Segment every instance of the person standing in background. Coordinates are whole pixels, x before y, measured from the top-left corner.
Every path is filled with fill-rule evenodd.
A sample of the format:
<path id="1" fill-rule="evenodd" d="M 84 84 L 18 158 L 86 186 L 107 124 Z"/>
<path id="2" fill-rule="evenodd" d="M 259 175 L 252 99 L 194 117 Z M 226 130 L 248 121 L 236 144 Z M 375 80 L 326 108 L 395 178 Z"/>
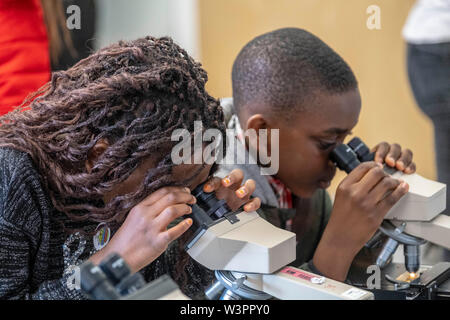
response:
<path id="1" fill-rule="evenodd" d="M 447 199 L 450 198 L 450 92 L 450 0 L 418 0 L 411 10 L 403 30 L 403 37 L 407 43 L 407 64 L 408 76 L 415 99 L 419 107 L 432 120 L 434 128 L 436 161 L 438 181 L 447 184 Z M 445 214 L 450 215 L 450 210 L 448 204 Z"/>
<path id="2" fill-rule="evenodd" d="M 65 70 L 71 67 L 79 61 L 85 58 L 94 51 L 90 42 L 93 38 L 96 30 L 95 24 L 96 20 L 96 5 L 95 0 L 41 0 L 50 43 L 51 69 L 53 71 Z M 73 6 L 78 7 L 80 15 L 79 20 L 79 29 L 75 28 L 69 28 L 66 21 L 73 15 L 78 13 L 73 10 Z"/>
<path id="3" fill-rule="evenodd" d="M 89 48 L 87 41 L 93 37 L 95 30 L 95 0 L 23 0 L 19 1 L 9 0 L 1 0 L 0 5 L 0 115 L 6 114 L 16 106 L 20 106 L 29 93 L 34 92 L 50 80 L 52 71 L 65 70 L 94 51 Z M 80 9 L 81 28 L 69 30 L 66 25 L 66 16 L 67 8 L 72 5 L 77 5 Z"/>
<path id="4" fill-rule="evenodd" d="M 39 0 L 24 0 L 20 1 L 10 0 L 2 0 L 0 3 L 0 115 L 5 114 L 12 110 L 14 106 L 20 105 L 26 96 L 31 92 L 35 91 L 50 79 L 50 58 L 48 52 L 48 39 L 43 17 L 43 12 Z"/>
<path id="5" fill-rule="evenodd" d="M 447 207 L 444 213 L 450 215 L 449 203 L 450 185 L 450 0 L 418 0 L 410 12 L 402 32 L 404 38 L 407 43 L 407 70 L 411 88 L 418 106 L 433 122 L 435 142 L 435 149 L 438 181 L 447 184 Z M 428 243 L 422 250 L 422 259 L 424 263 L 432 264 L 442 261 L 450 261 L 450 251 Z"/>

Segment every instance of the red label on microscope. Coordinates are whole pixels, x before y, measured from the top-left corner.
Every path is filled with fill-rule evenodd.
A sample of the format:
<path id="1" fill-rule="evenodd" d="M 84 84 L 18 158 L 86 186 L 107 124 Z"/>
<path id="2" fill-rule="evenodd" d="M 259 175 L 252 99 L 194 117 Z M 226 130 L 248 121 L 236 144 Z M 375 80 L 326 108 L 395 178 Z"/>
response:
<path id="1" fill-rule="evenodd" d="M 316 278 L 318 276 L 316 275 L 307 273 L 301 270 L 291 267 L 286 267 L 280 271 L 283 273 L 291 275 L 295 277 L 301 278 L 308 281 L 311 281 L 312 278 Z"/>

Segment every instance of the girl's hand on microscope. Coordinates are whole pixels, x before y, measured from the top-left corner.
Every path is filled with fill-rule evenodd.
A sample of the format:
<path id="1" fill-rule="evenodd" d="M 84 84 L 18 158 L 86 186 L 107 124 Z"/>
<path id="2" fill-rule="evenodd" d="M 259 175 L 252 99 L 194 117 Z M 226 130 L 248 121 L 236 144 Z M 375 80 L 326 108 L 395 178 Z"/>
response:
<path id="1" fill-rule="evenodd" d="M 374 147 L 371 151 L 375 153 L 374 161 L 381 164 L 385 163 L 389 166 L 394 168 L 407 174 L 411 174 L 415 172 L 416 166 L 414 162 L 412 162 L 413 154 L 410 149 L 402 149 L 400 145 L 396 143 L 392 144 L 385 142 L 381 142 Z"/>
<path id="2" fill-rule="evenodd" d="M 196 203 L 196 200 L 188 188 L 180 187 L 164 187 L 147 196 L 144 200 L 131 209 L 125 220 L 106 246 L 88 259 L 95 264 L 98 264 L 111 253 L 117 253 L 127 262 L 133 273 L 138 271 L 153 261 L 166 250 L 170 242 L 176 239 L 189 229 L 192 224 L 192 218 L 184 219 L 173 227 L 169 227 L 169 224 L 181 216 L 191 214 L 192 208 L 188 205 Z"/>
<path id="3" fill-rule="evenodd" d="M 243 171 L 239 169 L 236 169 L 222 179 L 215 177 L 212 178 L 204 185 L 203 190 L 208 193 L 215 191 L 218 199 L 225 199 L 231 210 L 236 210 L 244 204 L 243 211 L 250 212 L 259 209 L 261 202 L 258 197 L 252 198 L 250 199 L 251 194 L 255 191 L 255 182 L 251 179 L 247 180 L 242 186 L 244 175 Z"/>
<path id="4" fill-rule="evenodd" d="M 408 192 L 408 185 L 400 180 L 393 178 L 384 171 L 381 164 L 372 161 L 362 163 L 351 172 L 338 186 L 331 216 L 314 256 L 313 261 L 316 267 L 325 275 L 339 281 L 344 281 L 352 261 L 358 252 L 374 234 L 382 222 L 387 213 L 401 197 Z"/>

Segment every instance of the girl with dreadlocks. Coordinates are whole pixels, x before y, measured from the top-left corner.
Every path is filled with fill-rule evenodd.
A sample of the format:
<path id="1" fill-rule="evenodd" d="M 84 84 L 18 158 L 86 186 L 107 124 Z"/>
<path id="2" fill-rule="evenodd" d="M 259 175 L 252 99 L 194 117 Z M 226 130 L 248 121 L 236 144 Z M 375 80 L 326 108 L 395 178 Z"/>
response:
<path id="1" fill-rule="evenodd" d="M 189 191 L 209 178 L 214 170 L 211 165 L 191 164 L 174 165 L 171 159 L 171 150 L 174 144 L 170 139 L 174 129 L 185 129 L 193 133 L 195 120 L 201 120 L 205 129 L 214 128 L 224 132 L 223 114 L 218 102 L 205 91 L 206 72 L 181 48 L 170 39 L 148 37 L 129 42 L 120 42 L 98 51 L 66 71 L 54 73 L 50 82 L 23 103 L 21 107 L 0 118 L 0 298 L 13 299 L 85 299 L 79 288 L 70 285 L 75 266 L 88 259 L 97 264 L 113 251 L 119 253 L 135 272 L 141 271 L 148 282 L 167 272 L 178 281 L 187 295 L 193 296 L 202 291 L 213 276 L 180 250 L 182 243 L 171 242 L 185 233 L 192 223 L 191 218 L 175 220 L 191 212 L 189 205 L 196 201 Z M 242 186 L 243 175 L 241 171 L 235 171 L 226 179 L 229 189 L 217 178 L 209 179 L 205 191 L 218 191 L 233 209 L 245 203 L 244 210 L 253 211 L 259 207 L 259 198 L 249 199 L 255 188 L 253 181 L 249 180 Z"/>

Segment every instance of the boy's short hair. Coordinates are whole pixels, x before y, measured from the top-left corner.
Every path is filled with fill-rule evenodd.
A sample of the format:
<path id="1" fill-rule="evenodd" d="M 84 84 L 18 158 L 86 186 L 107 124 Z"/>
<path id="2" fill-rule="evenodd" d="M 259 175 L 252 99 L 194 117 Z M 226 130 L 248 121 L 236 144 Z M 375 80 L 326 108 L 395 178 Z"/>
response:
<path id="1" fill-rule="evenodd" d="M 252 103 L 262 104 L 269 107 L 274 111 L 282 111 L 284 115 L 290 115 L 289 111 L 302 109 L 305 101 L 309 101 L 317 92 L 342 93 L 357 87 L 357 81 L 351 69 L 345 61 L 332 49 L 317 37 L 305 30 L 296 28 L 284 28 L 258 36 L 245 45 L 234 62 L 232 70 L 232 80 L 234 104 L 237 113 L 239 114 L 242 107 Z"/>

